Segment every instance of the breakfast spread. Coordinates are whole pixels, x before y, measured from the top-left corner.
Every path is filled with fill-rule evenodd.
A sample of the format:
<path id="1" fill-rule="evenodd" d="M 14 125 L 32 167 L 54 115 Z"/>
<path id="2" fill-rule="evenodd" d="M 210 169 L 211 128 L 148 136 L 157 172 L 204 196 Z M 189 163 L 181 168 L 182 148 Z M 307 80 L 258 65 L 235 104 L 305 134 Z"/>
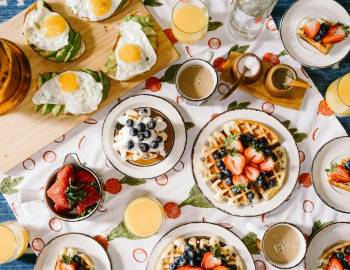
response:
<path id="1" fill-rule="evenodd" d="M 97 203 L 100 201 L 101 197 L 100 193 L 101 193 L 100 187 L 94 175 L 92 175 L 89 171 L 79 168 L 75 168 L 71 163 L 62 167 L 57 173 L 53 182 L 47 187 L 46 194 L 49 199 L 49 204 L 57 214 L 73 218 L 79 217 L 87 215 L 96 208 Z"/>
<path id="2" fill-rule="evenodd" d="M 300 25 L 297 31 L 298 36 L 326 56 L 332 48 L 333 48 L 334 44 L 341 42 L 348 37 L 349 33 L 349 27 L 341 23 L 336 23 L 331 21 L 324 18 L 314 18 L 308 17 L 303 20 Z"/>
<path id="3" fill-rule="evenodd" d="M 118 34 L 117 41 L 113 50 L 108 59 L 106 66 L 108 70 L 108 75 L 112 78 L 119 81 L 125 81 L 130 79 L 151 69 L 157 60 L 157 56 L 156 51 L 158 47 L 158 34 L 154 28 L 155 26 L 152 18 L 145 14 L 132 14 L 125 17 L 123 22 L 118 27 Z"/>
<path id="4" fill-rule="evenodd" d="M 350 158 L 345 158 L 340 160 L 340 162 L 333 161 L 330 165 L 330 168 L 326 169 L 326 171 L 328 179 L 329 184 L 333 186 L 337 187 L 343 190 L 348 191 L 350 192 Z"/>
<path id="5" fill-rule="evenodd" d="M 100 21 L 108 18 L 119 12 L 127 6 L 130 2 L 130 0 L 88 0 L 90 1 L 82 0 L 66 0 L 66 5 L 71 9 L 72 13 L 76 14 L 80 18 L 84 20 L 93 21 Z"/>
<path id="6" fill-rule="evenodd" d="M 80 57 L 85 52 L 85 44 L 79 32 L 76 32 L 69 24 L 63 16 L 51 10 L 50 6 L 42 0 L 39 0 L 27 11 L 24 22 L 24 35 L 28 43 L 35 52 L 46 59 L 58 62 L 67 62 L 72 61 Z"/>
<path id="7" fill-rule="evenodd" d="M 86 69 L 79 71 L 67 71 L 60 73 L 51 72 L 40 75 L 37 82 L 38 90 L 31 99 L 35 105 L 35 111 L 40 112 L 45 115 L 51 112 L 54 117 L 61 113 L 77 115 L 90 113 L 96 110 L 101 102 L 107 97 L 109 88 L 109 81 L 107 76 L 101 71 L 94 71 Z"/>
<path id="8" fill-rule="evenodd" d="M 90 256 L 80 251 L 76 248 L 70 247 L 66 247 L 61 250 L 56 262 L 55 269 L 56 270 L 92 270 L 96 269 L 93 261 Z"/>
<path id="9" fill-rule="evenodd" d="M 163 115 L 159 112 L 151 108 L 139 108 L 126 111 L 122 116 L 118 118 L 118 123 L 113 146 L 118 152 L 121 158 L 132 163 L 146 166 L 153 165 L 164 159 L 171 149 L 173 141 L 173 130 L 170 121 Z"/>
<path id="10" fill-rule="evenodd" d="M 227 245 L 216 236 L 197 236 L 188 238 L 180 237 L 176 239 L 165 249 L 160 258 L 156 270 L 204 270 L 208 269 L 215 270 L 231 270 L 229 269 L 241 270 L 245 269 L 243 262 L 235 247 Z"/>
<path id="11" fill-rule="evenodd" d="M 337 243 L 328 248 L 323 251 L 321 256 L 320 259 L 320 265 L 318 269 L 316 270 L 343 270 L 350 269 L 350 241 L 345 241 L 341 243 Z"/>
<path id="12" fill-rule="evenodd" d="M 271 200 L 283 186 L 286 176 L 288 168 L 287 154 L 285 149 L 281 145 L 278 136 L 272 129 L 261 123 L 250 120 L 233 120 L 226 123 L 208 137 L 206 142 L 202 149 L 200 169 L 205 180 L 215 193 L 215 199 L 218 201 L 226 202 L 233 206 L 238 207 L 257 203 L 262 200 Z"/>

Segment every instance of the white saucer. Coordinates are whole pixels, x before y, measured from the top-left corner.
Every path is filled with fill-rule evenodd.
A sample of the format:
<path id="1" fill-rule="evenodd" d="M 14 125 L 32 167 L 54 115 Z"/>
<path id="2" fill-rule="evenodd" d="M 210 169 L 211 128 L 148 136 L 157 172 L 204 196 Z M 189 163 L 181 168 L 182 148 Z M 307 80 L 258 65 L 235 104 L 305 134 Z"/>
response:
<path id="1" fill-rule="evenodd" d="M 326 171 L 325 170 L 330 167 L 330 163 L 333 161 L 338 161 L 343 158 L 350 157 L 350 137 L 344 136 L 346 137 L 340 137 L 332 140 L 323 145 L 318 151 L 314 158 L 312 166 L 312 171 L 313 185 L 316 192 L 322 201 L 330 207 L 338 211 L 346 213 L 350 213 L 350 192 L 332 186 L 328 183 Z"/>
<path id="2" fill-rule="evenodd" d="M 289 196 L 296 185 L 299 173 L 299 166 L 300 168 L 298 149 L 296 144 L 291 134 L 278 119 L 261 111 L 252 109 L 244 109 L 225 112 L 208 122 L 200 132 L 194 144 L 192 151 L 192 169 L 195 180 L 202 193 L 211 201 L 216 208 L 228 214 L 236 216 L 258 216 L 271 211 L 280 206 Z M 215 130 L 222 127 L 222 125 L 234 119 L 245 119 L 260 122 L 272 128 L 278 135 L 282 146 L 287 150 L 288 160 L 288 172 L 284 184 L 277 194 L 270 201 L 262 201 L 256 204 L 237 208 L 225 202 L 220 202 L 214 199 L 215 194 L 211 187 L 203 178 L 198 164 L 201 162 L 201 149 L 207 139 L 212 133 Z"/>
<path id="3" fill-rule="evenodd" d="M 289 55 L 304 66 L 322 68 L 331 66 L 341 61 L 350 52 L 350 37 L 343 41 L 335 45 L 327 55 L 324 55 L 306 42 L 299 38 L 296 33 L 300 22 L 307 17 L 312 17 L 316 18 L 321 17 L 328 19 L 335 22 L 340 22 L 346 25 L 350 25 L 350 17 L 347 11 L 340 4 L 333 0 L 298 0 L 286 11 L 281 20 L 280 27 L 280 34 L 284 46 Z"/>
<path id="4" fill-rule="evenodd" d="M 78 248 L 78 250 L 85 253 L 91 257 L 95 264 L 96 269 L 111 270 L 112 268 L 111 262 L 109 257 L 107 253 L 103 247 L 95 240 L 89 236 L 84 234 L 76 233 L 67 233 L 69 234 L 64 234 L 57 237 L 48 242 L 39 254 L 34 268 L 36 270 L 50 270 L 55 269 L 55 265 L 59 254 L 61 250 L 66 247 L 71 247 Z"/>
<path id="5" fill-rule="evenodd" d="M 313 236 L 313 237 L 309 244 L 306 255 L 305 260 L 305 269 L 318 269 L 320 263 L 319 259 L 323 251 L 334 244 L 344 241 L 348 241 L 349 239 L 348 235 L 344 232 L 350 232 L 350 223 L 344 222 L 337 222 L 326 226 Z"/>
<path id="6" fill-rule="evenodd" d="M 194 236 L 209 236 L 207 237 L 215 236 L 219 237 L 226 245 L 234 246 L 237 251 L 242 259 L 244 263 L 246 269 L 255 269 L 255 267 L 253 259 L 247 248 L 238 236 L 236 236 L 233 232 L 218 225 L 210 223 L 196 222 L 192 222 L 194 223 L 189 223 L 176 227 L 163 236 L 158 242 L 154 248 L 150 256 L 147 266 L 146 270 L 152 270 L 157 269 L 158 261 L 165 249 L 177 238 L 183 236 L 184 238 L 188 238 Z"/>
<path id="7" fill-rule="evenodd" d="M 115 169 L 126 175 L 137 178 L 154 178 L 164 174 L 173 168 L 179 161 L 185 149 L 187 139 L 184 121 L 176 107 L 164 99 L 153 95 L 143 94 L 127 98 L 116 105 L 108 114 L 103 124 L 102 131 L 102 145 L 107 158 Z M 140 108 L 141 107 L 149 107 L 159 111 L 170 120 L 174 131 L 174 140 L 173 147 L 166 157 L 161 161 L 151 166 L 145 166 L 141 167 L 121 159 L 120 154 L 112 147 L 114 140 L 114 133 L 118 118 L 130 109 Z"/>

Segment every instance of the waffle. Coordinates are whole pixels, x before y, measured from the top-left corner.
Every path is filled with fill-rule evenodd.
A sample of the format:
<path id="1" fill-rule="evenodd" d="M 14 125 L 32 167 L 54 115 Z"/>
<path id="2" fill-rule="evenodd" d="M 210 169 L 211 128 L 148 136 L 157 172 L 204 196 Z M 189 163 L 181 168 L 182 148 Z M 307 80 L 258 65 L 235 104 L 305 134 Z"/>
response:
<path id="1" fill-rule="evenodd" d="M 330 261 L 334 258 L 336 253 L 341 253 L 345 256 L 349 256 L 350 254 L 346 254 L 345 251 L 346 247 L 350 247 L 350 241 L 344 241 L 346 242 L 337 243 L 325 249 L 320 257 L 320 265 L 317 270 L 323 270 L 330 269 L 329 267 Z"/>
<path id="2" fill-rule="evenodd" d="M 280 144 L 279 138 L 275 132 L 265 125 L 261 123 L 249 120 L 233 120 L 223 125 L 221 129 L 215 131 L 208 138 L 205 144 L 202 148 L 200 169 L 205 180 L 215 193 L 214 198 L 220 202 L 226 202 L 237 207 L 244 206 L 257 203 L 262 200 L 269 200 L 275 196 L 282 187 L 286 178 L 288 165 L 287 154 L 285 150 Z M 237 184 L 229 184 L 224 180 L 219 178 L 219 169 L 213 154 L 223 148 L 227 142 L 227 139 L 231 136 L 236 136 L 239 140 L 241 134 L 250 134 L 256 139 L 265 138 L 269 147 L 271 148 L 274 159 L 274 166 L 272 170 L 264 174 L 265 183 L 264 188 L 253 181 L 244 186 L 244 190 L 241 186 L 241 192 L 233 192 L 232 188 Z M 248 193 L 254 193 L 253 198 L 248 198 Z M 268 188 L 266 188 L 267 183 L 271 183 Z M 256 163 L 251 166 L 257 167 Z M 250 166 L 250 164 L 245 164 L 245 166 Z"/>
<path id="3" fill-rule="evenodd" d="M 317 42 L 314 40 L 309 38 L 305 35 L 303 30 L 301 29 L 299 29 L 297 33 L 299 37 L 306 41 L 309 44 L 315 48 L 322 53 L 322 54 L 327 55 L 332 48 L 333 48 L 334 44 L 328 43 L 329 44 L 325 44 L 321 42 Z"/>
<path id="4" fill-rule="evenodd" d="M 215 248 L 219 250 L 222 257 L 225 257 L 226 261 L 224 264 L 228 267 L 232 267 L 236 266 L 236 270 L 244 270 L 245 268 L 243 262 L 236 249 L 232 246 L 226 246 L 217 236 L 209 237 L 198 236 L 196 237 L 186 238 L 180 237 L 176 239 L 165 249 L 160 258 L 158 262 L 156 270 L 167 270 L 172 269 L 172 265 L 176 259 L 183 255 L 185 251 L 186 246 L 192 246 L 193 250 L 202 250 L 204 253 L 211 250 Z"/>
<path id="5" fill-rule="evenodd" d="M 346 191 L 350 192 L 350 181 L 348 182 L 338 182 L 333 180 L 330 173 L 327 174 L 329 184 L 339 188 Z M 342 165 L 346 163 L 350 158 L 345 158 L 347 159 L 342 159 L 339 165 Z M 333 166 L 332 164 L 331 167 Z"/>

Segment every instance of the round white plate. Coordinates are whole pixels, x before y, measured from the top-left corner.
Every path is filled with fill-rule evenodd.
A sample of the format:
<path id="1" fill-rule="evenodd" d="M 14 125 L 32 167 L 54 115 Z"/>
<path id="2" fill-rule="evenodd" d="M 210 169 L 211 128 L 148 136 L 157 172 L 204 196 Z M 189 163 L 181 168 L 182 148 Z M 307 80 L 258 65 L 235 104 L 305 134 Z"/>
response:
<path id="1" fill-rule="evenodd" d="M 143 94 L 127 98 L 114 106 L 108 114 L 103 124 L 102 131 L 102 145 L 107 158 L 115 169 L 126 175 L 137 178 L 153 178 L 164 174 L 173 168 L 180 159 L 185 149 L 187 139 L 184 121 L 176 107 L 164 99 L 153 95 Z M 174 132 L 174 140 L 173 147 L 166 157 L 155 165 L 142 167 L 132 164 L 122 159 L 121 158 L 119 153 L 112 147 L 114 140 L 114 133 L 118 118 L 130 109 L 140 108 L 138 107 L 149 107 L 159 111 L 167 117 L 172 124 Z"/>
<path id="2" fill-rule="evenodd" d="M 50 270 L 55 269 L 55 265 L 59 254 L 61 250 L 66 247 L 71 247 L 78 248 L 78 250 L 85 253 L 91 257 L 95 264 L 96 269 L 111 270 L 112 268 L 111 262 L 109 257 L 107 253 L 103 247 L 95 240 L 89 236 L 84 234 L 76 233 L 67 233 L 69 234 L 64 234 L 57 237 L 48 242 L 39 254 L 34 268 L 36 270 Z"/>
<path id="3" fill-rule="evenodd" d="M 313 185 L 316 192 L 322 201 L 330 207 L 338 211 L 346 213 L 350 213 L 350 192 L 332 186 L 328 183 L 326 171 L 325 170 L 330 167 L 331 161 L 339 161 L 343 158 L 350 157 L 350 137 L 344 136 L 346 137 L 340 137 L 332 140 L 323 145 L 318 151 L 314 158 L 312 166 L 312 176 L 314 184 Z"/>
<path id="4" fill-rule="evenodd" d="M 327 55 L 324 55 L 309 44 L 298 37 L 296 32 L 301 21 L 306 17 L 325 18 L 335 22 L 340 22 L 346 25 L 350 25 L 350 17 L 348 13 L 340 4 L 333 0 L 298 0 L 286 11 L 281 20 L 280 27 L 280 33 L 283 44 L 288 54 L 301 64 L 307 66 L 321 68 L 327 67 L 335 64 L 342 60 L 349 53 L 350 47 L 350 37 L 335 45 Z"/>
<path id="5" fill-rule="evenodd" d="M 228 214 L 236 216 L 257 216 L 272 211 L 281 205 L 288 197 L 292 192 L 296 184 L 299 173 L 299 155 L 297 146 L 291 134 L 278 119 L 261 111 L 252 109 L 244 109 L 225 112 L 208 122 L 199 133 L 192 150 L 192 169 L 195 180 L 202 193 L 213 203 L 216 208 Z M 278 135 L 282 146 L 287 150 L 288 160 L 288 172 L 284 184 L 278 193 L 269 201 L 262 201 L 256 204 L 237 208 L 225 202 L 220 202 L 214 199 L 214 194 L 215 194 L 210 185 L 204 180 L 200 171 L 201 153 L 201 149 L 208 137 L 217 129 L 221 128 L 223 124 L 236 119 L 241 119 L 252 120 L 263 123 L 274 130 Z"/>
<path id="6" fill-rule="evenodd" d="M 194 223 L 189 223 L 176 227 L 163 236 L 158 242 L 154 248 L 150 256 L 147 266 L 147 270 L 152 270 L 157 269 L 158 261 L 164 251 L 176 238 L 181 237 L 188 238 L 194 236 L 209 236 L 207 237 L 215 236 L 219 237 L 226 245 L 230 245 L 234 246 L 237 251 L 242 259 L 244 263 L 246 269 L 255 269 L 254 262 L 252 256 L 244 244 L 239 237 L 229 230 L 215 224 L 210 223 L 196 222 L 192 222 Z"/>
<path id="7" fill-rule="evenodd" d="M 334 244 L 343 241 L 348 241 L 349 239 L 348 235 L 344 232 L 350 232 L 350 223 L 346 222 L 337 222 L 326 226 L 313 236 L 311 240 L 307 249 L 305 260 L 305 269 L 318 269 L 320 263 L 319 259 L 323 251 Z"/>

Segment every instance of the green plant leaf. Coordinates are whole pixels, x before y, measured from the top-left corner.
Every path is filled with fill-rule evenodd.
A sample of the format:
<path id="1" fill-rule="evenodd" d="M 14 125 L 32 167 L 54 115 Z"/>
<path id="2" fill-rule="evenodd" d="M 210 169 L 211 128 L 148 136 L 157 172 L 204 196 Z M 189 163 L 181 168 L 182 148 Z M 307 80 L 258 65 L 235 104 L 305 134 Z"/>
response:
<path id="1" fill-rule="evenodd" d="M 309 239 L 311 239 L 311 237 L 312 237 L 319 231 L 326 226 L 333 223 L 333 221 L 330 221 L 322 223 L 321 220 L 316 220 L 318 221 L 315 221 L 313 225 L 311 234 Z"/>
<path id="2" fill-rule="evenodd" d="M 292 133 L 293 134 L 297 132 L 297 129 L 295 128 L 291 128 L 289 129 L 290 133 Z"/>
<path id="3" fill-rule="evenodd" d="M 167 69 L 164 74 L 160 79 L 162 82 L 166 82 L 170 84 L 174 84 L 175 80 L 175 75 L 178 69 L 180 68 L 181 64 L 174 64 Z"/>
<path id="4" fill-rule="evenodd" d="M 73 205 L 81 201 L 86 197 L 87 193 L 83 190 L 78 189 L 75 187 L 70 186 L 66 192 L 67 198 L 71 205 Z"/>
<path id="5" fill-rule="evenodd" d="M 195 207 L 204 208 L 212 208 L 215 206 L 204 196 L 196 185 L 194 185 L 190 191 L 187 199 L 180 204 L 180 207 L 187 206 L 185 205 L 190 205 Z"/>
<path id="6" fill-rule="evenodd" d="M 298 143 L 302 141 L 308 137 L 308 134 L 304 133 L 294 133 L 293 136 L 294 140 Z"/>
<path id="7" fill-rule="evenodd" d="M 192 128 L 196 126 L 195 125 L 193 122 L 185 122 L 185 127 L 186 131 L 187 131 Z"/>
<path id="8" fill-rule="evenodd" d="M 128 176 L 124 176 L 126 177 L 122 178 L 120 182 L 123 184 L 132 185 L 130 186 L 135 186 L 140 185 L 146 183 L 146 179 L 142 178 L 136 178 Z"/>
<path id="9" fill-rule="evenodd" d="M 260 253 L 260 250 L 257 244 L 258 242 L 258 238 L 256 234 L 252 232 L 251 232 L 244 236 L 242 240 L 243 242 L 246 246 L 251 254 L 255 255 Z"/>
<path id="10" fill-rule="evenodd" d="M 144 0 L 144 5 L 147 6 L 151 6 L 153 7 L 160 6 L 164 5 L 162 3 L 156 0 Z"/>
<path id="11" fill-rule="evenodd" d="M 287 121 L 283 121 L 282 124 L 287 128 L 290 126 L 291 122 L 290 120 L 285 120 Z"/>
<path id="12" fill-rule="evenodd" d="M 209 21 L 208 26 L 208 31 L 213 31 L 217 29 L 223 25 L 223 23 L 218 21 Z"/>
<path id="13" fill-rule="evenodd" d="M 22 177 L 14 177 L 8 176 L 3 179 L 2 180 L 0 184 L 0 193 L 8 195 L 11 195 L 16 193 L 19 191 L 15 187 L 22 182 L 24 178 Z"/>
<path id="14" fill-rule="evenodd" d="M 141 238 L 135 235 L 130 232 L 129 231 L 125 225 L 124 222 L 120 222 L 107 236 L 107 240 L 109 241 L 113 240 L 117 238 L 126 238 L 130 240 L 136 240 Z"/>
<path id="15" fill-rule="evenodd" d="M 227 109 L 228 111 L 232 110 L 241 109 L 246 109 L 250 104 L 250 102 L 246 102 L 238 103 L 237 101 L 233 101 L 233 102 L 229 104 Z"/>
<path id="16" fill-rule="evenodd" d="M 236 44 L 232 46 L 229 51 L 228 54 L 231 52 L 239 52 L 244 53 L 249 49 L 250 45 L 238 46 L 240 45 Z"/>

